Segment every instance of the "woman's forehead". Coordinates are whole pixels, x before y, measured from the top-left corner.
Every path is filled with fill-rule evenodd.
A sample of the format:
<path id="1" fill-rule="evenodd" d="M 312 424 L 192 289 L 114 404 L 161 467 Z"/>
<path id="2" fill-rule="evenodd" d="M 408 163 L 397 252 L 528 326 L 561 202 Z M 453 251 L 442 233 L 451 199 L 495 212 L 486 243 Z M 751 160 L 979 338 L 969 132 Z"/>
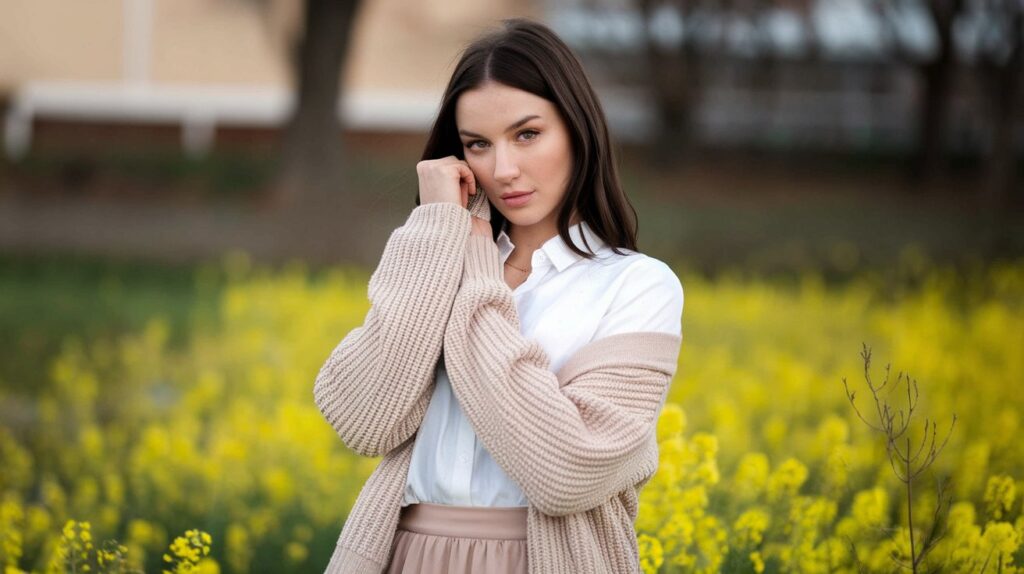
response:
<path id="1" fill-rule="evenodd" d="M 499 84 L 489 83 L 481 87 L 463 92 L 456 103 L 456 121 L 461 128 L 471 129 L 475 128 L 502 131 L 513 123 L 527 116 L 537 116 L 542 120 L 550 119 L 556 110 L 553 104 L 547 100 L 526 91 Z"/>

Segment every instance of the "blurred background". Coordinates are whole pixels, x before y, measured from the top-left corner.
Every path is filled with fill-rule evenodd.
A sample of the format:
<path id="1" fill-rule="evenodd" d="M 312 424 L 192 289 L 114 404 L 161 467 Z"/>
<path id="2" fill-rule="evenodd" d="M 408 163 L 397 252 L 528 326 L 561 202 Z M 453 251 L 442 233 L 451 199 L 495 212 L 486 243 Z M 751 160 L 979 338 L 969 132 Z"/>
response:
<path id="1" fill-rule="evenodd" d="M 3 564 L 29 572 L 61 563 L 77 532 L 62 529 L 68 519 L 90 522 L 94 537 L 122 540 L 131 563 L 157 571 L 173 538 L 194 527 L 213 535 L 207 572 L 321 572 L 357 491 L 376 463 L 347 453 L 310 400 L 313 378 L 332 347 L 366 315 L 365 286 L 390 233 L 407 218 L 417 193 L 415 166 L 449 75 L 464 44 L 510 15 L 534 18 L 551 26 L 579 55 L 603 103 L 621 161 L 622 180 L 640 218 L 640 249 L 671 264 L 686 290 L 683 351 L 672 393 L 663 485 L 654 484 L 638 525 L 646 571 L 839 571 L 862 562 L 867 571 L 886 571 L 892 552 L 912 561 L 919 554 L 938 495 L 925 484 L 913 496 L 926 510 L 906 517 L 906 487 L 891 473 L 883 445 L 851 408 L 840 378 L 864 379 L 863 343 L 876 348 L 876 367 L 915 372 L 924 397 L 916 414 L 939 422 L 939 443 L 955 411 L 958 421 L 934 469 L 954 481 L 952 506 L 959 529 L 943 543 L 972 549 L 956 556 L 942 545 L 929 558 L 950 571 L 972 571 L 995 552 L 1003 564 L 1020 563 L 1022 453 L 1015 441 L 1022 406 L 1011 390 L 1024 374 L 1024 5 L 1018 0 L 543 1 L 470 3 L 385 0 L 0 0 L 0 469 Z M 818 521 L 796 530 L 782 527 L 792 513 Z"/>

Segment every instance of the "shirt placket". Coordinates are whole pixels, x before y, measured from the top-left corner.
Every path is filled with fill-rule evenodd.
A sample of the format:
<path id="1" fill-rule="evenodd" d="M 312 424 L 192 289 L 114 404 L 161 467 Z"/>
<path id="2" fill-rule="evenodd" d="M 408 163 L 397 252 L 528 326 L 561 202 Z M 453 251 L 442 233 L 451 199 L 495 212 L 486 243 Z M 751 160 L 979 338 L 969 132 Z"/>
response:
<path id="1" fill-rule="evenodd" d="M 460 416 L 456 437 L 452 487 L 454 497 L 459 505 L 472 506 L 471 490 L 475 445 L 475 436 L 473 428 L 464 415 Z"/>

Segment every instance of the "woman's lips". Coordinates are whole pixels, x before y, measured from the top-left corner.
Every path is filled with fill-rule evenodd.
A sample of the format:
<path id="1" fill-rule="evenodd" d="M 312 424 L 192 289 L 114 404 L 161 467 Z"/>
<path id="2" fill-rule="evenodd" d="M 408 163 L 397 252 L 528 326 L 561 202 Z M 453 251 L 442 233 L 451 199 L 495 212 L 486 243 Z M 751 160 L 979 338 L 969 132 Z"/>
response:
<path id="1" fill-rule="evenodd" d="M 533 196 L 535 192 L 530 192 L 528 193 L 505 198 L 502 198 L 506 205 L 513 207 L 517 207 L 522 206 L 529 202 Z"/>

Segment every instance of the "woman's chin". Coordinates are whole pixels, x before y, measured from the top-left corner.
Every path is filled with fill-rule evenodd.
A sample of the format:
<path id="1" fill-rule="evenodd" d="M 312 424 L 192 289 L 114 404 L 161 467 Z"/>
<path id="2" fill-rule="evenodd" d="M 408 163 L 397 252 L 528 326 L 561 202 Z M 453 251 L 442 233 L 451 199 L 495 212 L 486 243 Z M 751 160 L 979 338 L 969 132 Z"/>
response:
<path id="1" fill-rule="evenodd" d="M 519 227 L 528 227 L 537 223 L 544 218 L 531 212 L 524 210 L 512 210 L 508 213 L 502 212 L 502 214 L 509 224 Z"/>

